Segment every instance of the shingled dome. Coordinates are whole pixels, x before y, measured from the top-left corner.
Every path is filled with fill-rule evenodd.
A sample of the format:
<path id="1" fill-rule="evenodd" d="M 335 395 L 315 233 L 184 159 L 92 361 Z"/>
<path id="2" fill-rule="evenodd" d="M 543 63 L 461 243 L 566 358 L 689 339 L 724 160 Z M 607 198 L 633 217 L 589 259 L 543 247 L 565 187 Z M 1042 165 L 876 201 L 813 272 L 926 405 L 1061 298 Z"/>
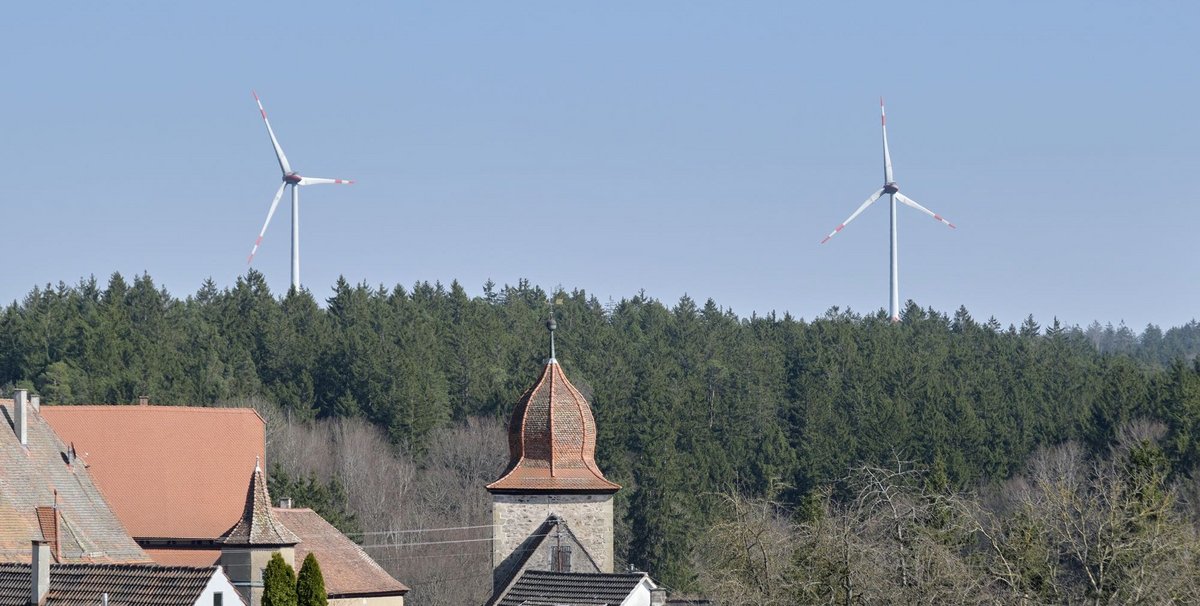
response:
<path id="1" fill-rule="evenodd" d="M 540 378 L 518 401 L 508 427 L 510 462 L 502 477 L 486 487 L 492 492 L 537 492 L 611 493 L 620 489 L 619 485 L 606 480 L 595 462 L 596 427 L 589 403 L 568 380 L 557 362 L 552 358 L 546 365 Z"/>

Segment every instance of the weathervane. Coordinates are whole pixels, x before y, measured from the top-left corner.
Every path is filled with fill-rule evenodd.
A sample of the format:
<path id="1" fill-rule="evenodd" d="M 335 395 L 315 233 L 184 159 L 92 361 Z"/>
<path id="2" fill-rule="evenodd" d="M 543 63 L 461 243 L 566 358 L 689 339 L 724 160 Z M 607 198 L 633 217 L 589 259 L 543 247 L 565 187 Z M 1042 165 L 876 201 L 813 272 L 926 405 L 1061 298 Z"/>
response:
<path id="1" fill-rule="evenodd" d="M 549 362 L 556 362 L 554 332 L 556 328 L 556 324 L 553 313 L 553 304 L 551 304 L 549 319 L 547 320 L 546 325 L 550 335 L 550 355 Z"/>

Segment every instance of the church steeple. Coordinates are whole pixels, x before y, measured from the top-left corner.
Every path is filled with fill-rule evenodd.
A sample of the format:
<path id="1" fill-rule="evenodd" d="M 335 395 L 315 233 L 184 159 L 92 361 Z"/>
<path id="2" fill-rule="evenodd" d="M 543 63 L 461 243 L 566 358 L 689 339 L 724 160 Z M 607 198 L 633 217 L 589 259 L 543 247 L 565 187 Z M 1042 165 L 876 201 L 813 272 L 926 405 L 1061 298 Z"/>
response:
<path id="1" fill-rule="evenodd" d="M 555 322 L 552 315 L 546 324 L 550 334 L 550 355 L 538 379 L 521 397 L 514 408 L 508 428 L 509 462 L 503 475 L 487 487 L 492 496 L 493 537 L 492 552 L 494 590 L 499 591 L 523 570 L 543 569 L 552 562 L 588 567 L 591 572 L 612 573 L 614 568 L 613 499 L 620 486 L 604 477 L 595 460 L 597 428 L 588 400 L 569 381 L 555 357 L 554 342 Z M 537 541 L 539 529 L 550 522 L 568 527 L 580 547 L 572 556 L 570 546 L 550 552 L 550 541 Z"/>
<path id="2" fill-rule="evenodd" d="M 552 356 L 546 364 L 539 379 L 519 400 L 513 412 L 508 429 L 510 459 L 507 469 L 499 479 L 486 487 L 493 492 L 616 492 L 621 486 L 606 479 L 595 462 L 596 427 L 589 403 L 579 391 L 569 382 L 557 361 Z M 546 323 L 553 336 L 553 319 Z"/>
<path id="3" fill-rule="evenodd" d="M 252 474 L 242 517 L 224 536 L 223 543 L 228 545 L 279 546 L 289 546 L 298 544 L 301 540 L 274 516 L 271 510 L 271 503 L 266 481 L 257 460 Z"/>
<path id="4" fill-rule="evenodd" d="M 279 552 L 287 563 L 295 567 L 295 547 L 301 540 L 277 519 L 273 513 L 266 480 L 258 460 L 251 476 L 242 517 L 225 534 L 222 539 L 220 563 L 245 602 L 251 606 L 260 606 L 263 592 L 262 573 L 274 553 Z"/>

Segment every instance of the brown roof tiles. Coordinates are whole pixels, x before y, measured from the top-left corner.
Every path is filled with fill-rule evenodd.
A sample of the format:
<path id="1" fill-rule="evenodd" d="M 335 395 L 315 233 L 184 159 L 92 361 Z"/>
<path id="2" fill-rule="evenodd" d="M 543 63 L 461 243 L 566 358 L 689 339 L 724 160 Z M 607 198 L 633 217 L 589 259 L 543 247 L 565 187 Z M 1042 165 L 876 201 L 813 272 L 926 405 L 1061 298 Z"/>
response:
<path id="1" fill-rule="evenodd" d="M 486 487 L 492 492 L 616 492 L 620 486 L 607 480 L 595 462 L 596 426 L 589 404 L 582 394 L 569 382 L 558 363 L 552 359 L 546 365 L 540 378 L 521 398 L 514 409 L 508 430 L 510 460 L 507 470 L 498 480 Z"/>
<path id="2" fill-rule="evenodd" d="M 362 596 L 404 595 L 410 589 L 392 577 L 363 550 L 311 509 L 303 508 L 273 508 L 274 514 L 302 540 L 295 546 L 295 559 L 298 564 L 310 553 L 314 554 L 322 570 L 326 590 L 330 598 L 347 598 Z"/>
<path id="3" fill-rule="evenodd" d="M 89 471 L 82 465 L 70 465 L 67 445 L 53 430 L 42 414 L 27 408 L 28 447 L 21 445 L 12 429 L 14 414 L 12 400 L 0 400 L 0 460 L 0 562 L 30 562 L 30 540 L 42 539 L 51 521 L 48 517 L 39 518 L 37 507 L 52 507 L 58 501 L 57 538 L 60 561 L 108 563 L 147 562 L 149 558 L 130 537 L 95 484 Z"/>

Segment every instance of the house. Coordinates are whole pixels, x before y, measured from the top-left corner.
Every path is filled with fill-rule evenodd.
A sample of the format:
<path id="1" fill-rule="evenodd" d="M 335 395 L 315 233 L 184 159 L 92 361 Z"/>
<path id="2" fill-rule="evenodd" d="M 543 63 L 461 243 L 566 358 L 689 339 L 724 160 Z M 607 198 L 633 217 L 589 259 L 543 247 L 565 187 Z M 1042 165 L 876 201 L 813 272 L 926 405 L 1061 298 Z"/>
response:
<path id="1" fill-rule="evenodd" d="M 37 396 L 30 397 L 26 390 L 16 390 L 13 399 L 0 400 L 0 413 L 7 425 L 0 430 L 0 562 L 29 564 L 31 560 L 31 540 L 45 540 L 55 563 L 121 564 L 128 563 L 151 563 L 150 557 L 129 535 L 118 518 L 109 507 L 90 470 L 78 458 L 73 447 L 58 436 L 40 413 L 43 409 Z"/>
<path id="2" fill-rule="evenodd" d="M 244 604 L 221 567 L 170 567 L 148 564 L 54 563 L 48 541 L 32 541 L 32 563 L 0 563 L 0 606 L 95 606 L 99 604 L 127 606 L 232 606 Z"/>
<path id="3" fill-rule="evenodd" d="M 500 478 L 486 486 L 492 497 L 493 535 L 493 594 L 487 606 L 536 605 L 584 605 L 665 606 L 666 594 L 645 572 L 614 573 L 613 497 L 621 487 L 605 478 L 595 461 L 597 428 L 588 401 L 570 382 L 554 356 L 553 343 L 554 320 L 546 323 L 551 333 L 551 353 L 537 381 L 518 399 L 508 427 L 509 463 Z"/>
<path id="4" fill-rule="evenodd" d="M 247 476 L 255 460 L 265 460 L 264 422 L 254 409 L 208 408 L 139 405 L 133 406 L 86 405 L 82 406 L 43 406 L 42 415 L 63 439 L 73 444 L 117 515 L 140 546 L 157 563 L 167 565 L 211 566 L 220 558 L 220 537 L 241 517 L 247 489 Z"/>
<path id="5" fill-rule="evenodd" d="M 313 553 L 321 565 L 330 606 L 355 606 L 366 603 L 375 606 L 402 606 L 409 588 L 393 578 L 360 547 L 311 509 L 286 506 L 272 509 L 277 519 L 302 539 L 295 547 L 295 559 L 301 563 L 309 553 Z"/>
<path id="6" fill-rule="evenodd" d="M 661 593 L 646 573 L 639 572 L 625 573 L 580 573 L 527 570 L 505 593 L 495 606 L 577 605 L 645 606 L 666 604 Z"/>
<path id="7" fill-rule="evenodd" d="M 154 564 L 146 552 L 130 537 L 111 508 L 74 446 L 57 435 L 41 414 L 40 398 L 17 389 L 12 399 L 0 400 L 0 411 L 10 430 L 0 431 L 0 606 L 99 604 L 106 598 L 121 606 L 164 605 L 240 606 L 243 602 L 221 567 L 167 567 Z"/>
<path id="8" fill-rule="evenodd" d="M 321 565 L 330 602 L 370 606 L 401 606 L 408 589 L 377 564 L 369 555 L 311 510 L 273 507 L 261 461 L 265 461 L 265 421 L 252 409 L 156 406 L 144 401 L 138 405 L 45 406 L 42 411 L 55 430 L 74 443 L 95 476 L 98 487 L 113 503 L 114 510 L 149 556 L 160 564 L 206 566 L 220 563 L 251 606 L 258 606 L 261 593 L 261 572 L 271 554 L 278 550 L 294 568 L 311 552 Z"/>

